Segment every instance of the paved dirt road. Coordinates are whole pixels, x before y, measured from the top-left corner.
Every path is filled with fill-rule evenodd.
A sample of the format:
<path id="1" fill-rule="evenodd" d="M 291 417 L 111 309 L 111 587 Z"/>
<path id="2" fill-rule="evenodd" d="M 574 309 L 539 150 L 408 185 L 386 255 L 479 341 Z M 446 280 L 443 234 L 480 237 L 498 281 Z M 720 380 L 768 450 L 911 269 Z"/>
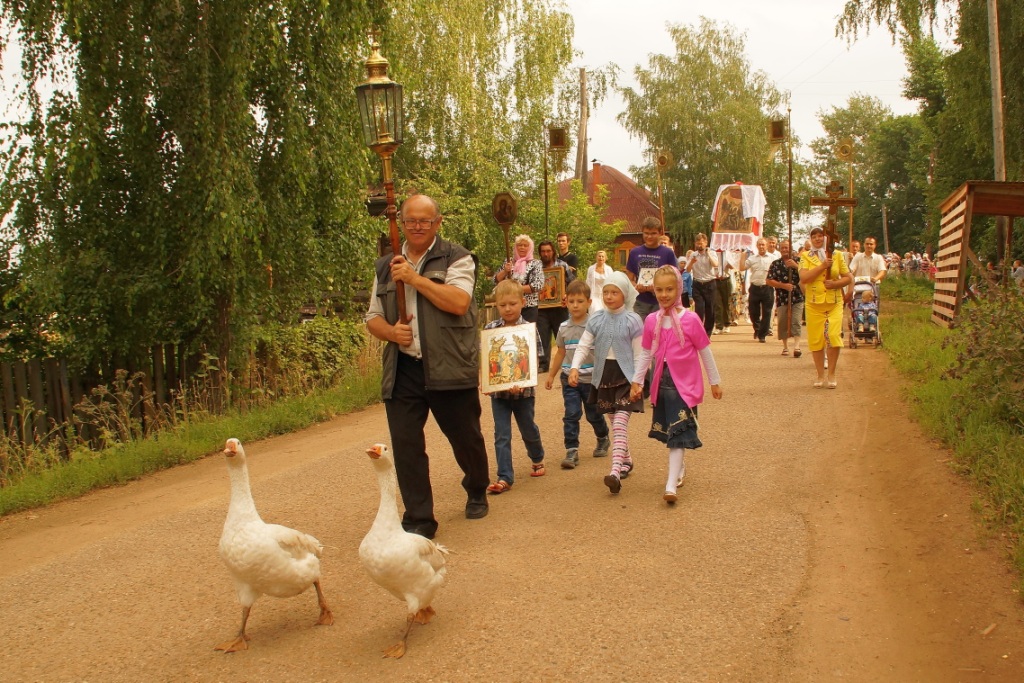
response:
<path id="1" fill-rule="evenodd" d="M 634 417 L 629 431 L 637 470 L 614 498 L 601 482 L 609 461 L 589 458 L 594 436 L 586 434 L 580 468 L 561 471 L 560 394 L 541 391 L 537 410 L 550 462 L 549 476 L 531 480 L 521 444 L 516 447 L 517 482 L 513 490 L 494 499 L 486 520 L 465 521 L 456 466 L 431 422 L 439 539 L 451 548 L 449 583 L 434 603 L 439 615 L 430 626 L 414 628 L 404 660 L 382 660 L 379 652 L 400 638 L 404 607 L 369 581 L 358 564 L 357 547 L 375 515 L 379 493 L 364 447 L 387 436 L 383 410 L 377 407 L 292 435 L 247 445 L 255 499 L 264 519 L 305 529 L 326 544 L 323 586 L 337 619 L 333 627 L 315 627 L 316 595 L 257 601 L 249 623 L 251 650 L 227 656 L 211 648 L 238 629 L 239 608 L 216 549 L 230 491 L 221 455 L 122 487 L 0 521 L 0 681 L 925 681 L 1024 681 L 1024 613 L 1006 557 L 1006 540 L 986 533 L 972 512 L 972 492 L 948 470 L 948 454 L 923 438 L 908 414 L 882 350 L 843 351 L 837 391 L 814 390 L 811 358 L 781 357 L 777 341 L 758 345 L 744 326 L 713 340 L 726 398 L 701 407 L 702 450 L 687 457 L 687 482 L 674 509 L 660 499 L 666 468 L 665 450 L 646 437 L 650 414 Z"/>

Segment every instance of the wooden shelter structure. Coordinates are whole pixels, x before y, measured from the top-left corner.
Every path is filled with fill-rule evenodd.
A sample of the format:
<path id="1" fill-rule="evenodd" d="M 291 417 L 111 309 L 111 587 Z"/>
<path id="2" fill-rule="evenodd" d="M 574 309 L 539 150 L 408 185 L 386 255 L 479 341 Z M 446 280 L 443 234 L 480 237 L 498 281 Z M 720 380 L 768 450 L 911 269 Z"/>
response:
<path id="1" fill-rule="evenodd" d="M 999 216 L 1008 217 L 1007 244 L 1012 240 L 1013 218 L 1024 217 L 1024 182 L 978 181 L 967 181 L 945 199 L 940 207 L 941 219 L 938 249 L 935 260 L 936 268 L 932 310 L 932 322 L 949 328 L 954 324 L 965 291 L 967 260 L 971 261 L 981 274 L 985 273 L 984 266 L 970 247 L 970 233 L 972 220 L 975 215 Z"/>

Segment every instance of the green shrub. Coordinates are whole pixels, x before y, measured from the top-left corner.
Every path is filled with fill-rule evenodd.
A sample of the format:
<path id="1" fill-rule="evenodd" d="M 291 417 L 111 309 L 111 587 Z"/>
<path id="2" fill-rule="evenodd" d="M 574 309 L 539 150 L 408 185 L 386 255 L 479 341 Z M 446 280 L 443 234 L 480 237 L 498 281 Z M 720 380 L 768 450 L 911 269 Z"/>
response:
<path id="1" fill-rule="evenodd" d="M 977 402 L 987 407 L 993 419 L 1006 424 L 1019 433 L 1024 433 L 1024 298 L 1016 290 L 1000 287 L 989 290 L 984 298 L 961 307 L 956 326 L 947 341 L 958 353 L 948 376 L 964 380 L 965 391 Z"/>
<path id="2" fill-rule="evenodd" d="M 303 325 L 268 325 L 260 329 L 251 351 L 235 364 L 231 374 L 230 405 L 221 400 L 223 374 L 215 355 L 204 356 L 198 373 L 192 375 L 167 403 L 157 405 L 143 374 L 118 370 L 110 384 L 96 387 L 74 407 L 73 421 L 60 425 L 51 424 L 44 440 L 24 442 L 12 435 L 0 434 L 0 497 L 8 495 L 4 488 L 20 483 L 25 487 L 38 486 L 42 493 L 55 486 L 62 493 L 30 495 L 31 499 L 53 495 L 63 497 L 130 478 L 150 470 L 190 459 L 159 455 L 155 460 L 143 455 L 157 441 L 165 442 L 170 434 L 187 433 L 201 425 L 230 419 L 230 414 L 258 414 L 267 433 L 250 426 L 234 434 L 262 437 L 272 433 L 281 433 L 337 413 L 337 399 L 321 400 L 327 407 L 317 407 L 318 395 L 332 396 L 335 391 L 352 387 L 358 392 L 357 406 L 379 399 L 380 343 L 370 338 L 362 322 L 348 322 L 332 318 L 317 318 Z M 42 413 L 26 400 L 18 412 L 18 432 L 30 434 Z M 71 488 L 58 478 L 77 471 Z M 108 464 L 97 466 L 90 462 L 97 457 Z M 99 467 L 95 474 L 86 470 Z"/>
<path id="3" fill-rule="evenodd" d="M 364 323 L 319 316 L 300 325 L 268 324 L 261 328 L 253 348 L 258 374 L 268 379 L 274 388 L 284 393 L 307 391 L 314 388 L 332 386 L 353 364 L 367 344 L 368 339 Z"/>
<path id="4" fill-rule="evenodd" d="M 304 395 L 276 400 L 245 411 L 231 410 L 222 415 L 204 414 L 162 431 L 99 451 L 77 449 L 68 460 L 50 458 L 45 462 L 20 467 L 0 490 L 0 516 L 81 495 L 96 488 L 122 484 L 154 471 L 192 461 L 221 450 L 227 437 L 236 437 L 245 442 L 291 432 L 377 402 L 380 398 L 380 363 L 371 347 L 360 357 L 350 361 L 351 373 L 345 374 L 334 388 L 316 390 Z M 0 441 L 0 457 L 4 450 Z"/>

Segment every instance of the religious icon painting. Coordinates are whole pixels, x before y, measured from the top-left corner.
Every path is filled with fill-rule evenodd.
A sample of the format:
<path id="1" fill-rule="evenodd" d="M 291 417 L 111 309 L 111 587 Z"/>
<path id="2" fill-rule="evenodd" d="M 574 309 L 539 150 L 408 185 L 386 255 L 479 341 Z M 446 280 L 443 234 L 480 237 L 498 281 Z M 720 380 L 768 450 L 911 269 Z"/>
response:
<path id="1" fill-rule="evenodd" d="M 538 296 L 540 308 L 561 307 L 565 291 L 565 271 L 561 266 L 543 269 L 544 285 Z"/>
<path id="2" fill-rule="evenodd" d="M 534 323 L 481 330 L 481 365 L 482 391 L 486 394 L 518 387 L 524 388 L 537 386 L 538 378 L 537 331 Z"/>
<path id="3" fill-rule="evenodd" d="M 742 191 L 739 186 L 731 186 L 720 193 L 718 204 L 716 208 L 713 232 L 749 233 L 753 231 L 753 220 L 748 218 L 744 217 L 743 200 Z"/>
<path id="4" fill-rule="evenodd" d="M 502 193 L 496 194 L 492 200 L 492 215 L 499 225 L 509 225 L 515 222 L 517 215 L 517 202 L 514 196 L 510 193 Z"/>
<path id="5" fill-rule="evenodd" d="M 657 272 L 657 268 L 645 268 L 641 267 L 637 277 L 637 285 L 642 286 L 653 286 L 655 273 Z"/>

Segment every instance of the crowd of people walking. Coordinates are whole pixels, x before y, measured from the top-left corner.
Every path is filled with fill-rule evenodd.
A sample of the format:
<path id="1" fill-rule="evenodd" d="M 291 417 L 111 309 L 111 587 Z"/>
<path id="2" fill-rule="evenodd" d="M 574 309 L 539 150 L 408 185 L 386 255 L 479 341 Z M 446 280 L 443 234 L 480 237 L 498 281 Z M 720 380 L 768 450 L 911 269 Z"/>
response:
<path id="1" fill-rule="evenodd" d="M 813 388 L 836 389 L 845 310 L 851 301 L 854 279 L 876 285 L 894 270 L 894 259 L 876 253 L 876 240 L 870 237 L 843 250 L 826 251 L 824 230 L 817 226 L 801 248 L 768 236 L 757 239 L 753 250 L 712 251 L 706 234 L 696 234 L 692 248 L 678 256 L 658 219 L 646 218 L 641 226 L 643 242 L 629 251 L 624 270 L 616 270 L 606 252 L 598 251 L 594 263 L 581 270 L 568 233 L 535 244 L 527 233 L 516 236 L 511 256 L 495 270 L 491 280 L 496 318 L 484 326 L 493 344 L 481 371 L 480 333 L 473 299 L 478 268 L 470 252 L 437 236 L 443 216 L 432 198 L 415 194 L 401 206 L 401 224 L 405 239 L 401 254 L 378 258 L 366 321 L 371 334 L 386 342 L 382 387 L 405 512 L 401 523 L 407 531 L 433 537 L 437 530 L 423 430 L 428 413 L 435 416 L 463 473 L 467 519 L 487 516 L 490 497 L 510 492 L 515 484 L 513 417 L 527 455 L 532 479 L 547 475 L 545 440 L 535 420 L 536 391 L 560 388 L 563 400 L 561 469 L 574 470 L 580 462 L 582 420 L 586 420 L 594 437 L 593 458 L 610 457 L 603 480 L 611 495 L 618 495 L 635 466 L 636 445 L 629 442 L 628 425 L 634 414 L 650 411 L 649 437 L 666 447 L 664 502 L 673 505 L 685 480 L 685 451 L 701 448 L 697 417 L 708 385 L 713 399 L 723 398 L 723 382 L 715 362 L 711 339 L 749 321 L 755 346 L 777 336 L 782 355 L 800 360 L 805 343 L 813 358 Z M 490 402 L 494 425 L 495 477 L 491 478 L 481 426 L 481 387 Z M 849 318 L 862 330 L 877 324 L 876 289 L 872 289 Z M 521 352 L 534 335 L 536 352 L 515 358 L 498 348 L 517 334 Z M 489 390 L 488 367 L 527 381 Z M 898 273 L 927 271 L 927 261 L 909 257 L 898 264 Z M 401 318 L 396 301 L 403 287 L 407 317 Z M 1024 269 L 1017 262 L 1012 276 L 1024 280 Z"/>

